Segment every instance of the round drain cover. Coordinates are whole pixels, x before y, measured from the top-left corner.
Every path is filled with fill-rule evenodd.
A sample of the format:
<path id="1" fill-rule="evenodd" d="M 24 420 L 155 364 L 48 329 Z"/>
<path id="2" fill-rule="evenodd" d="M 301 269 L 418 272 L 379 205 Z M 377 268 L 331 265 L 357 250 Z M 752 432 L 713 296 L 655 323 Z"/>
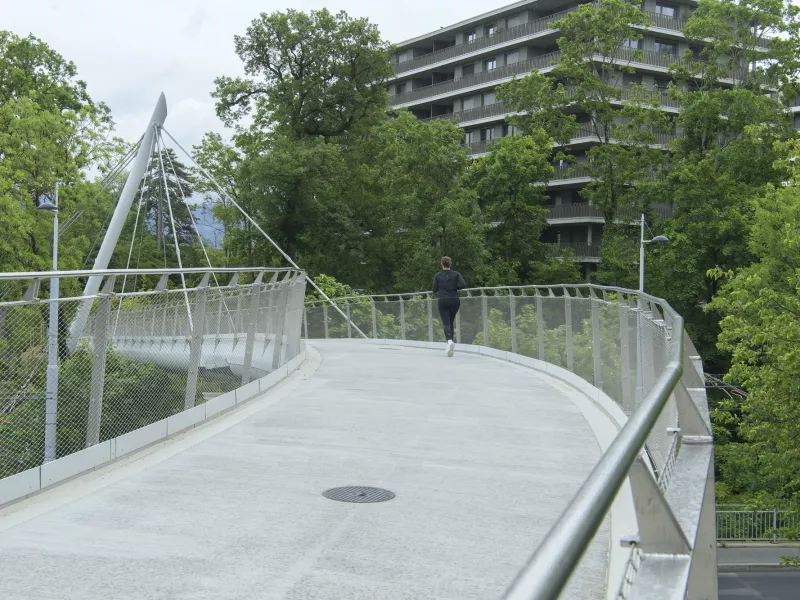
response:
<path id="1" fill-rule="evenodd" d="M 354 503 L 371 503 L 384 502 L 395 498 L 395 494 L 388 490 L 378 488 L 357 486 L 349 486 L 345 487 L 334 488 L 324 491 L 322 496 L 335 501 Z"/>

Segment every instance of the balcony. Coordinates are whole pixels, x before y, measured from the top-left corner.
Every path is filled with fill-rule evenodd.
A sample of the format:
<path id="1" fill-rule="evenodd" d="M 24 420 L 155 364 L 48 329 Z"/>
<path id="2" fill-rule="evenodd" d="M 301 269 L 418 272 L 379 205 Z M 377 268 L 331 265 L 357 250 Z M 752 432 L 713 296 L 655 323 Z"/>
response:
<path id="1" fill-rule="evenodd" d="M 395 72 L 396 76 L 437 64 L 446 62 L 455 58 L 476 53 L 482 50 L 516 41 L 524 41 L 543 33 L 551 33 L 556 31 L 555 23 L 579 8 L 575 7 L 552 14 L 542 18 L 465 43 L 454 45 L 395 65 Z M 681 33 L 686 24 L 686 19 L 678 19 L 651 12 L 644 12 L 650 19 L 652 27 Z M 768 40 L 756 43 L 761 47 L 768 45 Z"/>
<path id="2" fill-rule="evenodd" d="M 551 245 L 555 246 L 559 249 L 564 249 L 570 251 L 575 255 L 575 259 L 579 262 L 599 262 L 601 255 L 601 244 L 588 243 L 584 242 L 573 242 L 571 243 L 552 243 Z"/>
<path id="3" fill-rule="evenodd" d="M 604 217 L 601 211 L 595 206 L 587 202 L 544 207 L 547 209 L 546 218 L 552 224 L 568 224 L 572 222 L 604 222 Z M 653 206 L 652 211 L 663 219 L 669 219 L 672 215 L 672 207 L 666 204 L 657 206 Z M 628 210 L 618 211 L 619 220 L 631 221 L 632 222 L 636 221 L 639 215 L 636 211 Z"/>
<path id="4" fill-rule="evenodd" d="M 390 96 L 390 106 L 398 106 L 442 95 L 446 95 L 457 91 L 494 82 L 498 82 L 516 75 L 549 68 L 560 59 L 560 52 L 553 52 L 507 65 L 494 69 L 423 87 L 400 94 Z"/>
<path id="5" fill-rule="evenodd" d="M 488 36 L 478 38 L 473 41 L 451 46 L 395 65 L 395 74 L 397 75 L 447 61 L 454 58 L 477 52 L 492 47 L 515 41 L 520 41 L 537 35 L 543 32 L 552 32 L 556 30 L 553 26 L 554 22 L 564 18 L 568 14 L 577 10 L 577 8 L 572 8 L 505 30 L 500 31 Z"/>

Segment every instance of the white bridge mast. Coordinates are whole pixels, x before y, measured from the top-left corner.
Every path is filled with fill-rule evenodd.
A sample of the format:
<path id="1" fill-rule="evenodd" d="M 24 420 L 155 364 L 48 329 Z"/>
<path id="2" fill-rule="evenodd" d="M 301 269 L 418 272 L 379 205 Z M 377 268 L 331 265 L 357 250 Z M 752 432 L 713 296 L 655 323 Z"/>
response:
<path id="1" fill-rule="evenodd" d="M 155 132 L 157 127 L 162 127 L 167 116 L 167 108 L 165 96 L 161 93 L 137 153 L 131 165 L 131 170 L 121 193 L 113 215 L 93 266 L 93 270 L 103 270 L 107 268 L 125 222 L 148 165 L 153 145 Z M 70 328 L 68 347 L 70 351 L 74 351 L 80 340 L 87 321 L 92 304 L 91 299 L 80 303 L 78 310 Z M 103 278 L 102 276 L 91 276 L 88 281 L 84 290 L 84 296 L 92 296 L 98 292 Z"/>

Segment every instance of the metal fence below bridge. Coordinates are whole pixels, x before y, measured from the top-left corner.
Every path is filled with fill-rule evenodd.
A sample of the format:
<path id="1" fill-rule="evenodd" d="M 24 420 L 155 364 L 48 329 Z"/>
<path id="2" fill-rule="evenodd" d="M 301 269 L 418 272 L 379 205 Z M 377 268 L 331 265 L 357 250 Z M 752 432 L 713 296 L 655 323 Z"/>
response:
<path id="1" fill-rule="evenodd" d="M 788 540 L 785 529 L 800 529 L 800 519 L 795 512 L 775 508 L 767 510 L 747 510 L 742 506 L 719 505 L 716 512 L 717 534 L 718 541 L 768 541 L 775 542 Z"/>

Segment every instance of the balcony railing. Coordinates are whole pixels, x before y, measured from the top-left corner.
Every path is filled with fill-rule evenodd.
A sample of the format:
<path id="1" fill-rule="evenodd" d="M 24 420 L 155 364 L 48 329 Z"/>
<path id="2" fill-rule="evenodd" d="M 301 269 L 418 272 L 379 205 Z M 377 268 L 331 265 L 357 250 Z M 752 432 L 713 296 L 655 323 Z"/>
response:
<path id="1" fill-rule="evenodd" d="M 560 58 L 560 52 L 553 52 L 493 69 L 415 89 L 404 93 L 394 95 L 390 97 L 390 105 L 395 106 L 460 90 L 508 78 L 521 73 L 529 73 L 535 70 L 543 70 L 553 65 Z"/>
<path id="2" fill-rule="evenodd" d="M 397 75 L 451 59 L 456 57 L 475 52 L 512 41 L 529 37 L 547 31 L 555 31 L 553 23 L 565 17 L 571 12 L 575 12 L 578 8 L 570 8 L 545 17 L 482 37 L 469 42 L 458 44 L 400 63 L 396 64 L 395 71 Z"/>
<path id="3" fill-rule="evenodd" d="M 564 18 L 570 13 L 577 11 L 577 7 L 552 14 L 518 26 L 467 42 L 445 48 L 396 64 L 395 69 L 396 75 L 412 71 L 468 54 L 516 40 L 521 40 L 545 32 L 554 32 L 558 29 L 553 24 Z M 653 27 L 681 32 L 686 25 L 686 19 L 678 19 L 664 15 L 650 12 L 645 12 L 651 21 Z"/>
<path id="4" fill-rule="evenodd" d="M 560 205 L 547 207 L 546 218 L 550 221 L 562 219 L 604 218 L 603 213 L 595 206 L 587 202 L 585 203 L 580 203 Z M 671 217 L 672 213 L 672 208 L 667 205 L 652 207 L 652 211 L 662 218 L 667 219 Z M 640 215 L 635 211 L 622 210 L 617 212 L 618 218 L 628 220 L 636 220 Z"/>
<path id="5" fill-rule="evenodd" d="M 584 242 L 574 242 L 572 243 L 553 243 L 552 245 L 556 246 L 560 249 L 564 249 L 572 251 L 578 260 L 593 259 L 599 259 L 601 255 L 601 244 L 592 244 Z"/>

